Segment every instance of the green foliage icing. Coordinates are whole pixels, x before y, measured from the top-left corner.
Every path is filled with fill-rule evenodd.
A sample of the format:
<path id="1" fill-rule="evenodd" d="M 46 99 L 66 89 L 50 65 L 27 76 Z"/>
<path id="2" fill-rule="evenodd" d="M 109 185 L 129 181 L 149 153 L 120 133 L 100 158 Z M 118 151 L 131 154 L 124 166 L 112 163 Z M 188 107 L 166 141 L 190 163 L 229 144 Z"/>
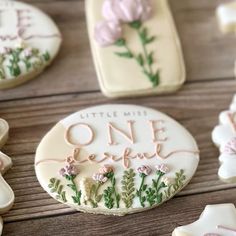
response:
<path id="1" fill-rule="evenodd" d="M 104 175 L 110 180 L 111 184 L 112 185 L 106 188 L 108 189 L 105 189 L 103 194 L 105 202 L 105 206 L 109 209 L 112 209 L 114 206 L 115 203 L 117 209 L 118 207 L 119 209 L 120 195 L 117 193 L 116 188 L 116 180 L 114 174 L 114 172 L 110 172 Z"/>
<path id="2" fill-rule="evenodd" d="M 146 176 L 146 175 L 142 173 L 141 175 L 140 173 L 141 181 L 140 186 L 138 190 L 136 192 L 137 197 L 138 195 L 139 201 L 142 207 L 145 207 L 145 204 L 146 198 L 147 197 L 143 196 L 143 191 L 144 193 L 147 188 L 147 184 L 144 184 Z"/>
<path id="3" fill-rule="evenodd" d="M 81 205 L 81 191 L 79 191 L 75 182 L 76 175 L 65 175 L 65 178 L 70 182 L 72 183 L 66 185 L 71 188 L 75 195 L 73 197 L 72 195 L 73 202 L 77 204 L 77 205 Z"/>
<path id="4" fill-rule="evenodd" d="M 103 194 L 98 194 L 99 189 L 102 184 L 99 182 L 95 183 L 97 184 L 93 184 L 90 190 L 90 194 L 88 200 L 91 203 L 93 207 L 94 208 L 98 207 L 98 204 L 101 200 L 103 196 Z"/>
<path id="5" fill-rule="evenodd" d="M 24 71 L 28 71 L 33 69 L 36 70 L 43 66 L 45 63 L 46 65 L 51 58 L 51 57 L 48 51 L 41 53 L 38 49 L 34 48 L 33 49 L 29 48 L 10 48 L 8 53 L 2 54 L 0 56 L 0 79 L 6 79 L 7 70 L 12 77 L 16 77 L 20 76 L 23 72 Z M 25 50 L 30 50 L 30 53 L 27 55 L 24 54 Z M 26 69 L 22 69 L 21 63 L 22 64 L 23 63 Z"/>
<path id="6" fill-rule="evenodd" d="M 49 183 L 48 186 L 50 189 L 51 193 L 56 193 L 57 195 L 56 194 L 56 199 L 57 199 L 63 202 L 67 202 L 66 196 L 66 192 L 64 190 L 63 192 L 64 186 L 60 184 L 61 182 L 61 181 L 55 178 L 51 178 Z"/>
<path id="7" fill-rule="evenodd" d="M 148 52 L 147 46 L 155 40 L 157 38 L 154 36 L 149 36 L 148 30 L 146 27 L 142 27 L 142 22 L 140 21 L 136 21 L 129 24 L 129 26 L 137 32 L 142 48 L 142 53 L 138 53 L 132 52 L 132 51 L 128 46 L 125 39 L 120 39 L 114 44 L 117 46 L 126 48 L 125 49 L 125 51 L 121 52 L 114 53 L 118 56 L 125 58 L 131 59 L 135 59 L 138 64 L 141 68 L 143 73 L 147 77 L 154 87 L 158 86 L 159 84 L 160 77 L 159 76 L 159 70 L 155 71 L 154 72 L 152 67 L 154 62 L 154 51 Z"/>
<path id="8" fill-rule="evenodd" d="M 184 170 L 181 169 L 180 171 L 175 174 L 175 176 L 174 183 L 170 185 L 166 191 L 165 190 L 165 195 L 166 199 L 170 198 L 173 194 L 182 189 L 184 185 L 184 181 L 186 180 L 186 176 L 184 174 Z"/>
<path id="9" fill-rule="evenodd" d="M 132 206 L 133 200 L 135 197 L 135 193 L 134 180 L 135 174 L 133 169 L 131 169 L 124 171 L 124 173 L 123 178 L 121 184 L 122 182 L 122 194 L 121 192 L 123 202 L 125 203 L 126 208 L 130 208 Z"/>

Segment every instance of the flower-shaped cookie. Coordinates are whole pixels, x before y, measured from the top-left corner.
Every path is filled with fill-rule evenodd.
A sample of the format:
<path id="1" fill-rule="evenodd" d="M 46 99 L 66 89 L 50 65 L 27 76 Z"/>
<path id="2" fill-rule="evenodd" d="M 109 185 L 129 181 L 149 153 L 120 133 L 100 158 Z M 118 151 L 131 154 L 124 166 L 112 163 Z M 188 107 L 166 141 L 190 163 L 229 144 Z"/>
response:
<path id="1" fill-rule="evenodd" d="M 7 183 L 2 176 L 2 174 L 3 174 L 11 167 L 12 163 L 11 159 L 0 151 L 0 214 L 2 214 L 9 210 L 12 206 L 14 201 L 14 193 L 10 186 Z M 9 128 L 8 124 L 5 120 L 1 119 L 0 120 L 0 147 L 2 147 L 5 143 L 8 137 L 8 132 Z M 1 235 L 3 224 L 2 218 L 0 216 L 0 235 Z"/>
<path id="2" fill-rule="evenodd" d="M 220 154 L 219 160 L 221 163 L 218 174 L 220 178 L 224 181 L 229 182 L 234 182 L 236 179 L 236 95 L 228 111 L 224 111 L 220 114 L 219 119 L 220 124 L 214 128 L 214 129 L 212 133 L 212 139 L 215 144 L 220 147 L 220 151 L 221 155 Z"/>
<path id="3" fill-rule="evenodd" d="M 172 236 L 231 236 L 235 235 L 236 231 L 236 210 L 234 205 L 232 204 L 220 204 L 216 205 L 207 205 L 205 209 L 198 220 L 191 224 L 184 226 L 183 226 L 176 228 L 172 234 Z"/>

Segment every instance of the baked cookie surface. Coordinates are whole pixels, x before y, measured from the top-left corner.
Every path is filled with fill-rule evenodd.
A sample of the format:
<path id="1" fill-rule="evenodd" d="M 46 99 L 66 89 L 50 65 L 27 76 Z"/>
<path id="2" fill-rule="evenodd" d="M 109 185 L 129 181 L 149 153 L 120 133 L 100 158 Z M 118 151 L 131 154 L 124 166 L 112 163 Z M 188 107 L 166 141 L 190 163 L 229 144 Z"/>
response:
<path id="1" fill-rule="evenodd" d="M 218 148 L 219 146 L 220 154 L 219 159 L 220 163 L 220 167 L 218 173 L 220 179 L 226 182 L 235 182 L 236 180 L 236 96 L 235 96 L 229 108 L 229 110 L 226 110 L 220 113 L 219 118 L 219 123 L 214 129 L 212 133 L 212 139 Z"/>
<path id="2" fill-rule="evenodd" d="M 180 42 L 167 0 L 144 0 L 140 1 L 136 0 L 132 1 L 102 0 L 92 1 L 94 0 L 86 0 L 86 6 L 87 22 L 90 41 L 94 62 L 101 89 L 104 94 L 109 97 L 118 97 L 168 93 L 173 92 L 180 88 L 185 80 L 185 67 Z"/>
<path id="3" fill-rule="evenodd" d="M 236 231 L 236 210 L 234 205 L 232 204 L 220 204 L 216 205 L 207 205 L 200 217 L 197 221 L 191 224 L 184 226 L 179 227 L 175 229 L 172 235 L 173 236 L 231 236 L 235 235 Z"/>
<path id="4" fill-rule="evenodd" d="M 49 65 L 58 53 L 61 43 L 61 35 L 58 28 L 52 20 L 42 11 L 28 4 L 15 1 L 6 1 L 4 0 L 0 2 L 0 89 L 10 88 L 16 86 L 36 77 L 39 74 Z"/>
<path id="5" fill-rule="evenodd" d="M 35 160 L 35 168 L 38 180 L 44 189 L 54 198 L 80 211 L 105 214 L 122 215 L 143 211 L 155 207 L 168 200 L 183 188 L 190 181 L 196 170 L 199 160 L 198 148 L 192 136 L 179 124 L 171 118 L 164 114 L 152 109 L 140 106 L 128 105 L 102 105 L 82 110 L 62 120 L 54 126 L 42 140 L 37 149 Z"/>

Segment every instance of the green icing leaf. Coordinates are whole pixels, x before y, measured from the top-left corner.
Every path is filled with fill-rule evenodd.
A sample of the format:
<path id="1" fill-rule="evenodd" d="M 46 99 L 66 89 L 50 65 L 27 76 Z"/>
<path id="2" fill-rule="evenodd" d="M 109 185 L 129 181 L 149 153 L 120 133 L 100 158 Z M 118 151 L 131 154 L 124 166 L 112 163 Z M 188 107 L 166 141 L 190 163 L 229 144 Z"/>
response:
<path id="1" fill-rule="evenodd" d="M 122 180 L 122 199 L 125 204 L 126 208 L 130 208 L 132 206 L 133 202 L 133 200 L 135 196 L 134 180 L 135 174 L 133 169 L 129 169 L 128 171 L 124 171 L 124 174 Z"/>
<path id="2" fill-rule="evenodd" d="M 133 54 L 130 52 L 116 52 L 115 54 L 121 57 L 128 58 L 133 58 Z"/>
<path id="3" fill-rule="evenodd" d="M 53 193 L 57 193 L 56 198 L 57 199 L 63 202 L 67 202 L 66 195 L 65 191 L 62 191 L 64 187 L 61 183 L 61 181 L 60 180 L 55 178 L 51 178 L 49 181 L 48 187 L 50 188 L 50 192 Z"/>

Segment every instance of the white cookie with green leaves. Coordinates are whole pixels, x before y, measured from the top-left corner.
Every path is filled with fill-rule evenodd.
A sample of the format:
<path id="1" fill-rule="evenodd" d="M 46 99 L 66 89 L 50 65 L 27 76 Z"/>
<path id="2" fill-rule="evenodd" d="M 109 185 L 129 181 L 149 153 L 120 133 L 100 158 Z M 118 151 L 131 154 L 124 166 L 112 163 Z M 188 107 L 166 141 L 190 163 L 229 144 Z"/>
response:
<path id="1" fill-rule="evenodd" d="M 42 140 L 37 149 L 35 160 L 35 168 L 38 180 L 44 189 L 55 199 L 75 209 L 85 212 L 99 214 L 122 215 L 144 211 L 158 206 L 171 198 L 189 183 L 195 172 L 199 162 L 199 152 L 196 142 L 187 130 L 167 115 L 146 107 L 131 105 L 103 105 L 85 109 L 73 114 L 57 123 Z"/>
<path id="2" fill-rule="evenodd" d="M 42 11 L 28 4 L 15 1 L 4 0 L 0 2 L 0 89 L 4 89 L 16 86 L 36 77 L 38 75 L 49 65 L 58 53 L 61 43 L 61 35 L 58 28 L 52 20 Z"/>

